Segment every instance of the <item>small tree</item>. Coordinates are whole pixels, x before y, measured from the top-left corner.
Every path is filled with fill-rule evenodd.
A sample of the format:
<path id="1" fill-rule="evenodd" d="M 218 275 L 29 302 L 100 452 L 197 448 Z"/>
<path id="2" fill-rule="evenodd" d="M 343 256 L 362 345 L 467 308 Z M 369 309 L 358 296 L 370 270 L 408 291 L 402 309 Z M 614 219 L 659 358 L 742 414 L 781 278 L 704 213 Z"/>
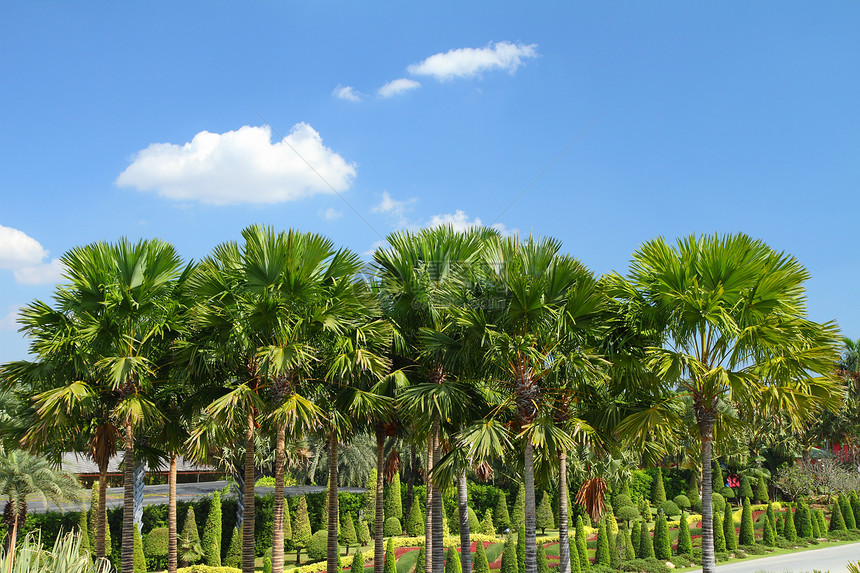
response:
<path id="1" fill-rule="evenodd" d="M 397 573 L 396 567 L 395 552 L 393 538 L 389 538 L 387 543 L 384 560 L 384 567 L 383 569 L 384 573 Z"/>
<path id="2" fill-rule="evenodd" d="M 536 527 L 541 529 L 541 535 L 545 535 L 545 529 L 549 528 L 551 529 L 555 526 L 555 522 L 552 507 L 551 501 L 547 492 L 545 491 L 539 505 L 536 510 Z"/>
<path id="3" fill-rule="evenodd" d="M 769 498 L 768 488 L 765 479 L 763 475 L 759 475 L 757 482 L 756 488 L 754 493 L 754 497 L 758 503 L 766 503 L 770 501 Z"/>
<path id="4" fill-rule="evenodd" d="M 595 564 L 610 567 L 610 561 L 608 533 L 606 525 L 606 520 L 602 519 L 599 524 L 596 543 Z"/>
<path id="5" fill-rule="evenodd" d="M 403 518 L 403 514 L 401 488 L 400 476 L 399 472 L 394 474 L 393 478 L 385 489 L 384 506 L 384 512 L 385 518 L 395 517 L 399 520 Z"/>
<path id="6" fill-rule="evenodd" d="M 685 494 L 691 504 L 691 508 L 693 503 L 700 499 L 698 484 L 697 472 L 691 471 L 689 477 Z"/>
<path id="7" fill-rule="evenodd" d="M 844 522 L 847 529 L 856 529 L 857 525 L 850 503 L 846 497 L 840 492 L 838 499 Z"/>
<path id="8" fill-rule="evenodd" d="M 813 533 L 809 508 L 803 500 L 797 503 L 797 508 L 795 514 L 795 524 L 798 536 L 804 538 L 811 538 Z"/>
<path id="9" fill-rule="evenodd" d="M 619 536 L 612 533 L 609 527 L 609 523 L 607 523 L 607 534 L 609 551 L 610 561 L 610 567 L 616 570 L 620 568 L 620 555 L 618 545 L 619 540 L 618 538 L 622 531 L 619 528 Z"/>
<path id="10" fill-rule="evenodd" d="M 481 533 L 483 526 L 478 518 L 473 508 L 469 506 L 467 510 L 469 523 L 469 527 L 470 533 Z M 459 522 L 459 519 L 455 520 Z"/>
<path id="11" fill-rule="evenodd" d="M 146 558 L 144 552 L 143 543 L 141 538 L 140 531 L 137 527 L 133 527 L 133 569 L 134 573 L 147 573 L 147 569 Z"/>
<path id="12" fill-rule="evenodd" d="M 570 547 L 570 563 L 571 573 L 582 573 L 582 558 L 580 555 L 579 545 L 574 532 L 574 536 L 571 540 Z"/>
<path id="13" fill-rule="evenodd" d="M 739 542 L 742 545 L 754 545 L 755 543 L 754 526 L 751 505 L 749 499 L 750 496 L 744 496 Z M 791 512 L 789 508 L 788 516 L 791 517 Z"/>
<path id="14" fill-rule="evenodd" d="M 550 573 L 549 565 L 545 549 L 542 543 L 537 543 L 537 573 Z"/>
<path id="15" fill-rule="evenodd" d="M 513 511 L 511 517 L 512 521 L 512 525 L 518 526 L 525 523 L 525 489 L 523 484 L 520 484 L 517 496 L 515 500 Z"/>
<path id="16" fill-rule="evenodd" d="M 834 499 L 831 505 L 831 511 L 829 527 L 828 531 L 832 532 L 835 531 L 844 531 L 846 528 L 839 503 L 838 504 L 838 499 Z"/>
<path id="17" fill-rule="evenodd" d="M 776 521 L 775 513 L 773 509 L 773 504 L 770 502 L 768 502 L 768 506 L 766 512 L 766 519 L 770 522 L 773 529 L 775 535 L 777 534 Z"/>
<path id="18" fill-rule="evenodd" d="M 763 526 L 762 531 L 762 545 L 769 547 L 773 547 L 776 542 L 776 534 L 775 529 L 770 520 L 766 515 Z"/>
<path id="19" fill-rule="evenodd" d="M 624 562 L 632 560 L 636 558 L 632 540 L 631 532 L 628 523 L 625 523 L 621 532 L 623 536 L 624 549 L 622 559 Z"/>
<path id="20" fill-rule="evenodd" d="M 748 476 L 742 476 L 741 478 L 739 491 L 738 492 L 738 497 L 742 499 L 745 498 L 753 498 L 753 493 Z"/>
<path id="21" fill-rule="evenodd" d="M 378 473 L 376 468 L 371 468 L 365 487 L 366 488 L 363 497 L 362 507 L 363 515 L 368 516 L 374 516 L 376 509 L 376 485 Z"/>
<path id="22" fill-rule="evenodd" d="M 357 532 L 361 546 L 367 546 L 371 539 L 371 535 L 369 529 L 368 523 L 366 521 L 362 520 L 359 525 Z"/>
<path id="23" fill-rule="evenodd" d="M 351 573 L 364 573 L 364 558 L 363 553 L 359 550 L 357 550 L 354 555 L 351 565 Z"/>
<path id="24" fill-rule="evenodd" d="M 714 544 L 714 552 L 723 552 L 727 550 L 726 544 L 725 533 L 723 527 L 723 520 L 719 513 L 714 513 L 713 518 Z"/>
<path id="25" fill-rule="evenodd" d="M 641 558 L 640 550 L 641 536 L 641 527 L 639 521 L 633 523 L 631 534 L 631 540 L 633 548 L 635 558 Z"/>
<path id="26" fill-rule="evenodd" d="M 473 569 L 472 573 L 489 573 L 490 569 L 483 542 L 479 540 L 476 544 L 476 550 L 473 561 Z M 420 571 L 416 570 L 416 573 L 421 573 Z"/>
<path id="27" fill-rule="evenodd" d="M 444 569 L 445 573 L 462 573 L 462 566 L 459 553 L 454 547 L 450 547 L 446 555 L 445 567 Z"/>
<path id="28" fill-rule="evenodd" d="M 785 518 L 784 531 L 783 535 L 788 541 L 792 542 L 796 541 L 797 537 L 797 533 L 796 526 L 793 515 L 792 508 L 788 507 L 785 512 Z M 743 528 L 743 521 L 742 526 Z"/>
<path id="29" fill-rule="evenodd" d="M 519 567 L 518 567 L 516 551 L 511 535 L 509 534 L 504 544 L 500 572 L 503 573 L 519 573 Z"/>
<path id="30" fill-rule="evenodd" d="M 224 561 L 225 567 L 241 568 L 242 560 L 242 538 L 241 540 L 242 533 L 239 528 L 233 528 L 233 531 L 230 544 Z"/>
<path id="31" fill-rule="evenodd" d="M 400 522 L 398 518 L 393 516 L 385 519 L 383 526 L 383 532 L 386 537 L 397 536 L 402 535 L 402 530 Z"/>
<path id="32" fill-rule="evenodd" d="M 293 537 L 292 541 L 296 549 L 296 565 L 301 564 L 301 550 L 306 547 L 310 541 L 312 534 L 306 499 L 304 494 L 300 498 L 296 511 L 292 528 Z"/>
<path id="33" fill-rule="evenodd" d="M 733 551 L 738 548 L 738 534 L 734 522 L 733 512 L 731 504 L 726 503 L 722 523 L 723 521 L 723 537 L 724 537 L 727 550 Z"/>
<path id="34" fill-rule="evenodd" d="M 655 557 L 655 553 L 651 536 L 647 523 L 643 522 L 641 526 L 640 535 L 639 553 L 638 556 L 645 559 Z"/>
<path id="35" fill-rule="evenodd" d="M 497 530 L 503 532 L 510 528 L 510 517 L 507 505 L 506 495 L 503 491 L 499 491 L 496 505 L 493 514 L 493 519 Z"/>
<path id="36" fill-rule="evenodd" d="M 679 524 L 679 530 L 677 546 L 677 554 L 692 555 L 692 541 L 686 513 L 682 513 Z"/>
<path id="37" fill-rule="evenodd" d="M 419 549 L 418 555 L 416 561 L 415 570 L 414 568 L 415 573 L 423 573 L 426 568 L 426 557 L 425 548 L 422 544 Z M 415 501 L 412 502 L 415 503 Z"/>
<path id="38" fill-rule="evenodd" d="M 667 560 L 671 558 L 671 541 L 669 535 L 668 525 L 666 515 L 660 510 L 656 519 L 654 537 L 654 550 L 656 559 Z"/>
<path id="39" fill-rule="evenodd" d="M 723 476 L 721 467 L 718 461 L 714 459 L 712 474 L 712 484 L 713 490 L 718 492 L 723 490 L 726 485 Z"/>
<path id="40" fill-rule="evenodd" d="M 856 491 L 852 491 L 849 497 L 850 503 L 855 520 L 855 522 L 860 528 L 860 497 Z"/>
<path id="41" fill-rule="evenodd" d="M 662 469 L 658 466 L 656 478 L 653 480 L 652 485 L 651 500 L 654 505 L 658 507 L 666 501 L 666 496 L 663 477 L 662 473 Z"/>
<path id="42" fill-rule="evenodd" d="M 495 525 L 493 521 L 493 512 L 492 508 L 488 508 L 485 514 L 484 519 L 482 523 L 482 533 L 489 535 L 495 535 L 496 531 Z"/>
<path id="43" fill-rule="evenodd" d="M 578 515 L 576 525 L 576 541 L 580 564 L 582 571 L 586 571 L 590 566 L 590 561 L 588 558 L 586 534 L 585 533 L 584 523 L 581 515 Z"/>
<path id="44" fill-rule="evenodd" d="M 406 533 L 410 536 L 414 537 L 424 535 L 425 531 L 425 522 L 424 513 L 421 508 L 418 500 L 414 499 L 412 503 L 406 525 Z"/>
<path id="45" fill-rule="evenodd" d="M 339 535 L 339 541 L 345 546 L 346 550 L 345 554 L 348 555 L 350 546 L 358 544 L 358 539 L 351 513 L 346 512 Z"/>
<path id="46" fill-rule="evenodd" d="M 525 573 L 525 526 L 524 522 L 521 522 L 519 527 L 516 548 L 518 571 L 521 573 Z"/>
<path id="47" fill-rule="evenodd" d="M 180 562 L 186 566 L 199 562 L 203 555 L 203 551 L 197 526 L 193 506 L 189 506 L 186 516 L 182 531 L 177 541 L 177 553 Z"/>
<path id="48" fill-rule="evenodd" d="M 220 493 L 216 491 L 213 495 L 206 521 L 204 525 L 204 529 L 201 541 L 203 552 L 203 561 L 207 566 L 217 567 L 221 567 L 221 545 L 222 513 Z M 285 524 L 289 523 L 287 518 Z"/>
<path id="49" fill-rule="evenodd" d="M 144 549 L 144 553 L 146 557 L 153 560 L 157 569 L 162 569 L 168 554 L 168 527 L 159 527 L 151 530 L 143 539 Z"/>
<path id="50" fill-rule="evenodd" d="M 810 520 L 812 531 L 812 535 L 815 539 L 822 537 L 823 532 L 820 526 L 818 516 L 818 511 L 810 509 L 809 512 Z"/>

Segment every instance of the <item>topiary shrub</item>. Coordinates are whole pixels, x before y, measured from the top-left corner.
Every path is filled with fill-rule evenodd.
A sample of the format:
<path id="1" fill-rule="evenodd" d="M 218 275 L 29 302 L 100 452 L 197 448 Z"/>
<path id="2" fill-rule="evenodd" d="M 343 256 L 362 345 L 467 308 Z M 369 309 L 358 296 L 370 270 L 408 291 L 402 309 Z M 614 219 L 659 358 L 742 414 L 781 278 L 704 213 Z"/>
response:
<path id="1" fill-rule="evenodd" d="M 357 550 L 354 555 L 352 560 L 351 567 L 351 573 L 364 573 L 364 558 L 363 553 L 359 550 Z"/>
<path id="2" fill-rule="evenodd" d="M 726 551 L 726 543 L 722 517 L 717 512 L 713 516 L 714 547 L 715 553 Z"/>
<path id="3" fill-rule="evenodd" d="M 680 555 L 692 554 L 692 540 L 686 513 L 682 513 L 679 523 L 679 532 L 678 536 L 677 549 L 676 553 Z"/>
<path id="4" fill-rule="evenodd" d="M 724 537 L 727 550 L 733 550 L 737 548 L 738 544 L 738 535 L 734 523 L 732 506 L 726 503 L 723 516 L 723 537 Z"/>
<path id="5" fill-rule="evenodd" d="M 612 504 L 614 509 L 617 513 L 620 508 L 633 505 L 631 498 L 625 494 L 619 494 L 612 500 Z"/>
<path id="6" fill-rule="evenodd" d="M 741 498 L 753 498 L 753 493 L 749 479 L 747 476 L 742 476 L 741 478 L 739 490 L 736 494 Z"/>
<path id="7" fill-rule="evenodd" d="M 655 522 L 654 543 L 655 558 L 662 560 L 668 560 L 671 556 L 671 544 L 666 516 L 662 511 L 659 512 Z"/>
<path id="8" fill-rule="evenodd" d="M 681 512 L 679 507 L 671 500 L 667 500 L 662 503 L 659 508 L 665 515 L 670 516 L 675 516 L 680 515 Z"/>
<path id="9" fill-rule="evenodd" d="M 327 558 L 327 538 L 328 532 L 325 530 L 319 530 L 312 535 L 306 549 L 308 557 L 311 561 L 320 561 Z"/>
<path id="10" fill-rule="evenodd" d="M 720 492 L 723 497 L 728 500 L 736 500 L 736 494 L 735 490 L 729 487 L 724 487 Z"/>
<path id="11" fill-rule="evenodd" d="M 415 499 L 412 504 L 410 510 L 406 525 L 406 531 L 409 536 L 420 536 L 425 534 L 425 522 L 424 513 L 421 509 L 419 501 Z"/>
<path id="12" fill-rule="evenodd" d="M 655 506 L 660 507 L 666 500 L 666 496 L 662 471 L 662 468 L 658 467 L 657 469 L 657 473 L 652 485 L 651 500 Z"/>
<path id="13" fill-rule="evenodd" d="M 493 512 L 493 517 L 495 525 L 498 531 L 504 531 L 510 528 L 510 517 L 505 494 L 502 490 L 498 492 L 497 502 Z"/>
<path id="14" fill-rule="evenodd" d="M 845 523 L 841 512 L 841 508 L 838 500 L 834 499 L 831 505 L 831 513 L 828 531 L 830 532 L 841 531 L 845 531 L 846 529 Z"/>
<path id="15" fill-rule="evenodd" d="M 151 530 L 144 538 L 143 545 L 145 555 L 151 559 L 160 560 L 166 560 L 168 552 L 168 527 L 160 527 Z"/>
<path id="16" fill-rule="evenodd" d="M 844 522 L 847 529 L 857 529 L 857 525 L 849 500 L 840 492 L 838 499 Z"/>
<path id="17" fill-rule="evenodd" d="M 519 568 L 518 568 L 516 551 L 513 540 L 509 534 L 505 542 L 501 562 L 500 573 L 519 573 Z"/>
<path id="18" fill-rule="evenodd" d="M 454 547 L 450 547 L 446 555 L 444 571 L 446 573 L 462 573 L 462 567 L 458 551 Z"/>
<path id="19" fill-rule="evenodd" d="M 496 531 L 496 528 L 493 521 L 493 512 L 492 508 L 487 508 L 484 519 L 481 525 L 481 532 L 487 535 L 495 535 Z"/>
<path id="20" fill-rule="evenodd" d="M 647 523 L 642 523 L 640 533 L 640 540 L 638 557 L 643 559 L 654 558 L 655 554 L 652 540 Z"/>
<path id="21" fill-rule="evenodd" d="M 147 573 L 147 569 L 146 558 L 144 553 L 143 542 L 141 538 L 140 532 L 137 526 L 133 526 L 133 569 L 134 573 Z"/>
<path id="22" fill-rule="evenodd" d="M 550 569 L 545 549 L 543 544 L 537 543 L 537 554 L 536 558 L 537 562 L 537 573 L 550 573 Z"/>
<path id="23" fill-rule="evenodd" d="M 242 548 L 241 529 L 234 527 L 232 530 L 232 535 L 231 540 L 224 562 L 227 567 L 232 567 L 236 568 L 241 567 L 242 561 Z"/>
<path id="24" fill-rule="evenodd" d="M 473 561 L 472 573 L 490 573 L 489 565 L 484 546 L 483 541 L 478 541 L 476 544 L 476 550 L 474 554 Z M 416 569 L 416 573 L 422 573 L 422 572 Z"/>
<path id="25" fill-rule="evenodd" d="M 766 503 L 770 501 L 768 491 L 767 485 L 765 479 L 763 475 L 759 475 L 754 493 L 754 497 L 758 503 Z"/>
<path id="26" fill-rule="evenodd" d="M 606 525 L 605 520 L 601 520 L 599 525 L 596 543 L 595 564 L 609 567 L 611 563 L 609 551 L 609 534 Z"/>
<path id="27" fill-rule="evenodd" d="M 545 535 L 545 530 L 548 528 L 554 528 L 555 522 L 551 502 L 548 493 L 544 492 L 543 496 L 540 503 L 536 509 L 536 528 L 541 529 L 541 535 Z"/>
<path id="28" fill-rule="evenodd" d="M 751 545 L 755 544 L 754 525 L 752 515 L 752 511 L 749 499 L 750 496 L 744 496 L 743 507 L 739 539 L 739 543 L 742 545 Z M 791 518 L 791 511 L 789 508 L 787 517 Z M 792 530 L 793 528 L 793 521 L 792 523 Z"/>
<path id="29" fill-rule="evenodd" d="M 384 565 L 383 569 L 384 573 L 397 573 L 396 566 L 395 551 L 392 538 L 389 538 L 386 548 L 384 560 Z"/>
<path id="30" fill-rule="evenodd" d="M 691 507 L 691 502 L 689 498 L 685 495 L 682 494 L 675 497 L 673 501 L 677 507 L 683 510 L 689 510 Z"/>
<path id="31" fill-rule="evenodd" d="M 390 517 L 385 519 L 383 528 L 383 532 L 386 537 L 402 535 L 402 530 L 400 521 L 395 517 Z"/>
<path id="32" fill-rule="evenodd" d="M 272 573 L 272 561 L 271 557 L 267 556 L 265 556 L 263 562 L 263 569 L 262 573 Z"/>
<path id="33" fill-rule="evenodd" d="M 622 506 L 616 511 L 615 516 L 617 519 L 625 522 L 629 522 L 638 519 L 640 516 L 639 512 L 634 506 L 629 505 L 627 506 Z"/>
<path id="34" fill-rule="evenodd" d="M 472 507 L 468 507 L 469 529 L 470 533 L 482 533 L 482 529 L 483 527 L 474 510 Z"/>
<path id="35" fill-rule="evenodd" d="M 725 498 L 721 494 L 717 493 L 712 493 L 712 511 L 715 512 L 723 513 L 725 508 L 726 502 Z M 701 507 L 701 501 L 699 501 L 700 509 L 695 511 L 700 513 Z"/>

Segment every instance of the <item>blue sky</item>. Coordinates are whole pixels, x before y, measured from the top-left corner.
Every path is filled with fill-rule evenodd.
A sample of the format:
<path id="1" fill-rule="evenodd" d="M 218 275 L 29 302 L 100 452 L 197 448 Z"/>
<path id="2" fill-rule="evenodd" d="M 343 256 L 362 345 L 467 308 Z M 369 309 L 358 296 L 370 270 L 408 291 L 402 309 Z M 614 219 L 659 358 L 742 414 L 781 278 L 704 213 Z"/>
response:
<path id="1" fill-rule="evenodd" d="M 847 336 L 860 337 L 857 308 L 860 261 L 856 247 L 860 142 L 859 3 L 745 2 L 645 2 L 474 3 L 240 2 L 0 2 L 0 13 L 0 362 L 24 357 L 27 349 L 14 324 L 16 309 L 34 298 L 48 298 L 61 271 L 54 259 L 73 246 L 100 240 L 157 237 L 173 242 L 186 259 L 197 259 L 253 222 L 319 232 L 363 254 L 390 232 L 444 222 L 496 224 L 502 231 L 552 235 L 596 273 L 626 270 L 631 252 L 652 236 L 744 231 L 798 257 L 813 275 L 807 286 L 811 318 L 837 321 Z"/>

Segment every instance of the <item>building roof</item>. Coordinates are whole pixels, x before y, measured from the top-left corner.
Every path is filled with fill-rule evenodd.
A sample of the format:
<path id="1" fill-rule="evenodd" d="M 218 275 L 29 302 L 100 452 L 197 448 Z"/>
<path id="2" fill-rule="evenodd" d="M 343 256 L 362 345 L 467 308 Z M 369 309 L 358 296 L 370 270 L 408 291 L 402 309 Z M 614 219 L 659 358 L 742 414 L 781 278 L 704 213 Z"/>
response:
<path id="1" fill-rule="evenodd" d="M 67 472 L 79 475 L 99 475 L 99 470 L 97 464 L 90 458 L 77 453 L 70 452 L 63 454 L 62 463 L 62 469 Z M 177 473 L 205 473 L 219 471 L 214 466 L 204 465 L 199 465 L 187 460 L 181 456 L 177 456 Z M 122 456 L 118 454 L 112 457 L 108 463 L 107 474 L 117 474 L 122 473 Z M 166 463 L 158 467 L 147 467 L 147 472 L 166 473 L 169 469 Z"/>

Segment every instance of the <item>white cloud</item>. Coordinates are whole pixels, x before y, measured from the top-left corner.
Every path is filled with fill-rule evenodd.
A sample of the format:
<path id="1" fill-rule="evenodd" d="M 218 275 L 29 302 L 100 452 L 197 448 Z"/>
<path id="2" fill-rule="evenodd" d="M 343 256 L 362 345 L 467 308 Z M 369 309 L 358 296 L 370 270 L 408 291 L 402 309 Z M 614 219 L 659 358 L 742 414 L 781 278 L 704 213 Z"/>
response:
<path id="1" fill-rule="evenodd" d="M 332 193 L 332 188 L 339 192 L 349 188 L 356 174 L 355 165 L 323 145 L 320 135 L 307 123 L 297 123 L 283 140 L 272 143 L 270 126 L 247 126 L 221 134 L 202 131 L 186 144 L 155 143 L 135 154 L 132 164 L 121 173 L 115 182 L 121 186 L 130 186 L 142 191 L 154 191 L 161 196 L 172 200 L 193 201 L 217 205 L 240 204 L 270 204 L 299 199 L 322 193 Z"/>
<path id="2" fill-rule="evenodd" d="M 351 86 L 344 86 L 338 85 L 332 92 L 334 96 L 340 99 L 356 102 L 361 101 L 363 96 L 364 95 L 357 91 Z"/>
<path id="3" fill-rule="evenodd" d="M 321 212 L 322 217 L 326 220 L 337 220 L 343 216 L 343 212 L 336 209 L 330 207 Z"/>
<path id="4" fill-rule="evenodd" d="M 48 255 L 48 251 L 36 240 L 17 229 L 0 225 L 0 269 L 9 270 L 40 264 L 44 258 Z"/>
<path id="5" fill-rule="evenodd" d="M 386 98 L 401 94 L 411 90 L 416 89 L 422 85 L 417 81 L 405 78 L 400 78 L 389 82 L 382 86 L 378 91 L 379 95 Z"/>
<path id="6" fill-rule="evenodd" d="M 33 266 L 16 269 L 13 273 L 17 282 L 23 284 L 49 284 L 59 282 L 62 276 L 65 271 L 65 267 L 60 260 L 55 258 L 49 262 Z"/>
<path id="7" fill-rule="evenodd" d="M 0 330 L 14 330 L 18 327 L 16 321 L 18 317 L 21 307 L 17 305 L 7 307 L 7 313 L 0 318 Z"/>
<path id="8" fill-rule="evenodd" d="M 382 198 L 379 204 L 371 208 L 372 212 L 386 214 L 393 220 L 395 227 L 399 229 L 407 227 L 410 223 L 405 214 L 410 210 L 410 206 L 418 200 L 414 198 L 404 201 L 393 199 L 387 191 L 383 191 Z"/>
<path id="9" fill-rule="evenodd" d="M 498 42 L 483 48 L 463 48 L 435 54 L 418 63 L 409 65 L 408 70 L 412 75 L 431 75 L 441 82 L 455 78 L 469 78 L 486 71 L 499 69 L 514 73 L 523 62 L 523 59 L 537 57 L 537 45 L 513 44 L 509 42 Z"/>
<path id="10" fill-rule="evenodd" d="M 362 253 L 363 256 L 372 256 L 376 250 L 389 244 L 385 241 L 380 240 L 374 242 L 367 251 Z"/>
<path id="11" fill-rule="evenodd" d="M 430 220 L 425 226 L 431 228 L 447 225 L 451 226 L 456 232 L 465 231 L 473 228 L 485 226 L 480 218 L 469 219 L 468 215 L 463 210 L 457 210 L 453 213 L 449 213 L 433 215 Z M 489 227 L 496 230 L 503 236 L 509 236 L 514 234 L 516 230 L 508 230 L 504 224 L 500 223 L 494 223 Z"/>

